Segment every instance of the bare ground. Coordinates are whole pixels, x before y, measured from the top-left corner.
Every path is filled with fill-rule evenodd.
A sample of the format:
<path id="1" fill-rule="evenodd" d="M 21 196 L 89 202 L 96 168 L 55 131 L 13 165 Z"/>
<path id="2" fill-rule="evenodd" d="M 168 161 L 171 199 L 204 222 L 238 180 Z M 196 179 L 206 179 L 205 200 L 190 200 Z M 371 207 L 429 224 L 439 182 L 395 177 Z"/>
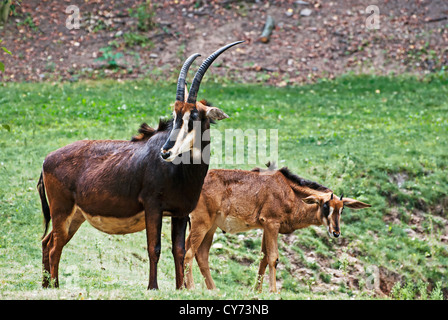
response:
<path id="1" fill-rule="evenodd" d="M 73 0 L 67 1 L 32 0 L 23 1 L 15 16 L 11 16 L 5 28 L 0 30 L 0 38 L 4 39 L 3 45 L 13 52 L 13 57 L 1 52 L 0 57 L 6 66 L 6 72 L 0 74 L 1 81 L 75 81 L 81 78 L 104 78 L 127 79 L 148 77 L 155 79 L 176 79 L 179 66 L 188 55 L 198 52 L 205 56 L 224 44 L 238 40 L 245 40 L 244 44 L 228 52 L 219 59 L 209 73 L 235 81 L 269 84 L 280 86 L 314 81 L 320 78 L 331 78 L 348 72 L 382 74 L 412 73 L 420 75 L 431 72 L 437 72 L 448 65 L 448 2 L 441 0 L 404 0 L 400 1 L 374 0 L 321 1 L 240 1 L 234 0 L 212 1 L 154 1 L 144 17 L 151 20 L 153 27 L 146 31 L 139 27 L 139 20 L 135 13 L 144 1 L 127 1 L 121 0 L 91 1 Z M 81 19 L 80 28 L 69 30 L 65 24 L 70 15 L 64 12 L 69 5 L 79 6 Z M 275 19 L 275 26 L 269 42 L 265 44 L 258 40 L 268 15 Z M 367 6 L 373 4 L 379 8 L 379 29 L 367 29 L 373 12 L 366 12 Z M 116 59 L 117 66 L 111 65 L 109 59 L 95 60 L 103 55 L 100 48 L 110 47 L 111 54 L 122 53 L 122 57 Z"/>

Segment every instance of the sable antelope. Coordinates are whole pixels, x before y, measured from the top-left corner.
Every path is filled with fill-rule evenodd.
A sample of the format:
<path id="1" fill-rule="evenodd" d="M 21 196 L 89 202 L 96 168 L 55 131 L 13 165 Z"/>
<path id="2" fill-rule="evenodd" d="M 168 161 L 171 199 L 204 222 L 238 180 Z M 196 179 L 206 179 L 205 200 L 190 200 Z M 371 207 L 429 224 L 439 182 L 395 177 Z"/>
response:
<path id="1" fill-rule="evenodd" d="M 251 171 L 235 170 L 210 170 L 205 179 L 201 195 L 196 208 L 190 215 L 191 227 L 186 243 L 187 251 L 185 258 L 186 278 L 186 288 L 195 288 L 192 273 L 193 260 L 195 256 L 208 289 L 216 288 L 210 273 L 208 259 L 214 233 L 218 227 L 225 232 L 234 233 L 242 232 L 252 229 L 263 229 L 262 246 L 263 257 L 260 263 L 258 273 L 257 290 L 261 291 L 263 278 L 267 265 L 269 265 L 269 287 L 271 292 L 276 292 L 276 268 L 279 256 L 277 239 L 279 233 L 286 234 L 291 233 L 295 230 L 305 228 L 311 225 L 326 225 L 329 236 L 334 237 L 340 237 L 340 218 L 344 207 L 356 209 L 370 207 L 370 205 L 353 199 L 335 196 L 332 190 L 315 182 L 304 179 L 290 172 L 288 168 L 284 167 L 278 170 L 263 170 L 256 168 Z"/>
<path id="2" fill-rule="evenodd" d="M 161 229 L 163 216 L 171 216 L 172 231 L 172 249 L 176 273 L 176 288 L 182 288 L 184 279 L 185 231 L 189 213 L 194 209 L 199 198 L 203 182 L 208 170 L 208 163 L 201 158 L 198 164 L 179 163 L 174 165 L 175 158 L 186 154 L 193 155 L 193 140 L 198 133 L 202 135 L 210 126 L 210 122 L 224 119 L 228 117 L 223 111 L 196 100 L 202 78 L 209 67 L 220 54 L 231 47 L 243 41 L 238 41 L 222 47 L 208 57 L 201 65 L 194 77 L 189 93 L 186 90 L 186 75 L 190 66 L 200 54 L 193 54 L 185 62 L 180 72 L 177 85 L 176 100 L 174 106 L 173 119 L 159 122 L 158 128 L 154 129 L 143 123 L 139 131 L 141 136 L 135 137 L 130 141 L 103 140 L 78 141 L 50 153 L 45 159 L 42 172 L 37 186 L 40 195 L 45 222 L 45 230 L 42 243 L 44 277 L 42 287 L 49 287 L 48 274 L 58 288 L 58 267 L 62 250 L 85 220 L 98 229 L 109 234 L 126 234 L 140 231 L 146 228 L 147 247 L 149 258 L 150 272 L 148 289 L 157 289 L 157 265 L 161 250 Z M 200 151 L 208 152 L 209 141 L 200 138 Z M 45 237 L 50 219 L 52 220 L 52 231 Z M 201 124 L 193 126 L 193 122 Z"/>

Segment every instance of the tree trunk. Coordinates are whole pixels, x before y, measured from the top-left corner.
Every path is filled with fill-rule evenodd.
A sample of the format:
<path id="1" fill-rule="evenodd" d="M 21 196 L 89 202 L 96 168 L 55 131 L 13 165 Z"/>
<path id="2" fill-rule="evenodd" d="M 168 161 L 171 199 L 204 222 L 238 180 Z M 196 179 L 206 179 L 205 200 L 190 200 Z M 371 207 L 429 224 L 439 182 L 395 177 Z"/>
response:
<path id="1" fill-rule="evenodd" d="M 270 38 L 270 36 L 275 25 L 274 18 L 273 20 L 272 16 L 268 15 L 265 23 L 264 28 L 260 37 L 259 40 L 264 43 L 268 43 Z"/>
<path id="2" fill-rule="evenodd" d="M 0 25 L 6 25 L 6 23 L 8 19 L 10 11 L 10 8 L 12 0 L 8 0 L 4 1 L 0 0 Z"/>

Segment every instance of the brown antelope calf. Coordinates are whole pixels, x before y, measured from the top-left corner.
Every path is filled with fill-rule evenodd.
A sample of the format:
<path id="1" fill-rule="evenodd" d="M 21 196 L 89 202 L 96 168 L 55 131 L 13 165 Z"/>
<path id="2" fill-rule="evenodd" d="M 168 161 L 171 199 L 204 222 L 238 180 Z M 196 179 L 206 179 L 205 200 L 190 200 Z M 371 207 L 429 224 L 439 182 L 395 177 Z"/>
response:
<path id="1" fill-rule="evenodd" d="M 271 292 L 276 292 L 276 267 L 279 255 L 277 239 L 279 233 L 286 234 L 313 225 L 325 225 L 330 237 L 340 237 L 340 218 L 344 207 L 359 209 L 370 207 L 370 205 L 353 199 L 335 196 L 331 190 L 315 182 L 306 180 L 293 174 L 286 167 L 278 170 L 262 170 L 257 168 L 251 171 L 235 170 L 210 170 L 205 180 L 200 198 L 194 211 L 190 214 L 191 228 L 186 242 L 187 252 L 185 257 L 186 273 L 186 288 L 194 288 L 192 269 L 193 260 L 195 256 L 208 289 L 216 288 L 210 273 L 208 258 L 214 234 L 218 226 L 225 232 L 235 233 L 242 232 L 252 229 L 263 229 L 262 246 L 263 257 L 260 263 L 258 273 L 257 290 L 261 291 L 263 278 L 267 266 L 269 265 L 269 287 Z"/>
<path id="2" fill-rule="evenodd" d="M 209 67 L 220 54 L 241 41 L 220 48 L 212 54 L 202 63 L 193 80 L 189 93 L 185 92 L 186 75 L 190 66 L 200 54 L 194 54 L 186 60 L 179 75 L 173 115 L 173 119 L 166 121 L 160 121 L 158 129 L 154 129 L 145 124 L 140 129 L 140 136 L 134 138 L 130 141 L 108 140 L 85 140 L 72 143 L 49 154 L 45 159 L 38 185 L 46 226 L 44 237 L 51 218 L 52 230 L 42 241 L 43 268 L 44 273 L 43 286 L 48 287 L 50 278 L 58 287 L 58 267 L 63 247 L 67 244 L 85 220 L 101 231 L 111 234 L 125 234 L 146 230 L 150 272 L 148 289 L 157 289 L 157 265 L 161 250 L 161 238 L 162 216 L 167 215 L 172 217 L 172 251 L 174 258 L 176 274 L 176 288 L 182 288 L 184 281 L 185 233 L 189 213 L 194 209 L 199 198 L 203 182 L 208 170 L 208 162 L 203 160 L 210 156 L 209 141 L 199 138 L 199 144 L 193 141 L 208 130 L 211 122 L 229 117 L 218 108 L 209 106 L 196 100 L 201 80 Z M 176 162 L 180 157 L 189 159 L 199 152 L 199 161 Z"/>

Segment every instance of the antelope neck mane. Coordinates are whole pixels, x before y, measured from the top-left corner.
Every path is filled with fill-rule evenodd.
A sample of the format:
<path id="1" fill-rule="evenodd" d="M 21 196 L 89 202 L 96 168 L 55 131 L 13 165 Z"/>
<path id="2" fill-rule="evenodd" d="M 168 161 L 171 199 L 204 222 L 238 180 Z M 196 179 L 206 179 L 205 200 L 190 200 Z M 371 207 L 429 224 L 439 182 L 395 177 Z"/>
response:
<path id="1" fill-rule="evenodd" d="M 305 179 L 294 174 L 286 167 L 284 167 L 278 170 L 287 180 L 290 184 L 291 188 L 295 191 L 306 196 L 308 195 L 317 194 L 328 193 L 332 193 L 333 191 L 325 186 L 313 181 Z"/>
<path id="2" fill-rule="evenodd" d="M 160 132 L 163 132 L 171 130 L 173 119 L 164 119 L 160 118 L 159 121 L 158 127 L 159 128 L 155 129 L 151 127 L 146 123 L 141 124 L 140 128 L 138 130 L 138 135 L 132 137 L 131 142 L 134 142 L 145 141 L 149 139 L 156 134 Z"/>

